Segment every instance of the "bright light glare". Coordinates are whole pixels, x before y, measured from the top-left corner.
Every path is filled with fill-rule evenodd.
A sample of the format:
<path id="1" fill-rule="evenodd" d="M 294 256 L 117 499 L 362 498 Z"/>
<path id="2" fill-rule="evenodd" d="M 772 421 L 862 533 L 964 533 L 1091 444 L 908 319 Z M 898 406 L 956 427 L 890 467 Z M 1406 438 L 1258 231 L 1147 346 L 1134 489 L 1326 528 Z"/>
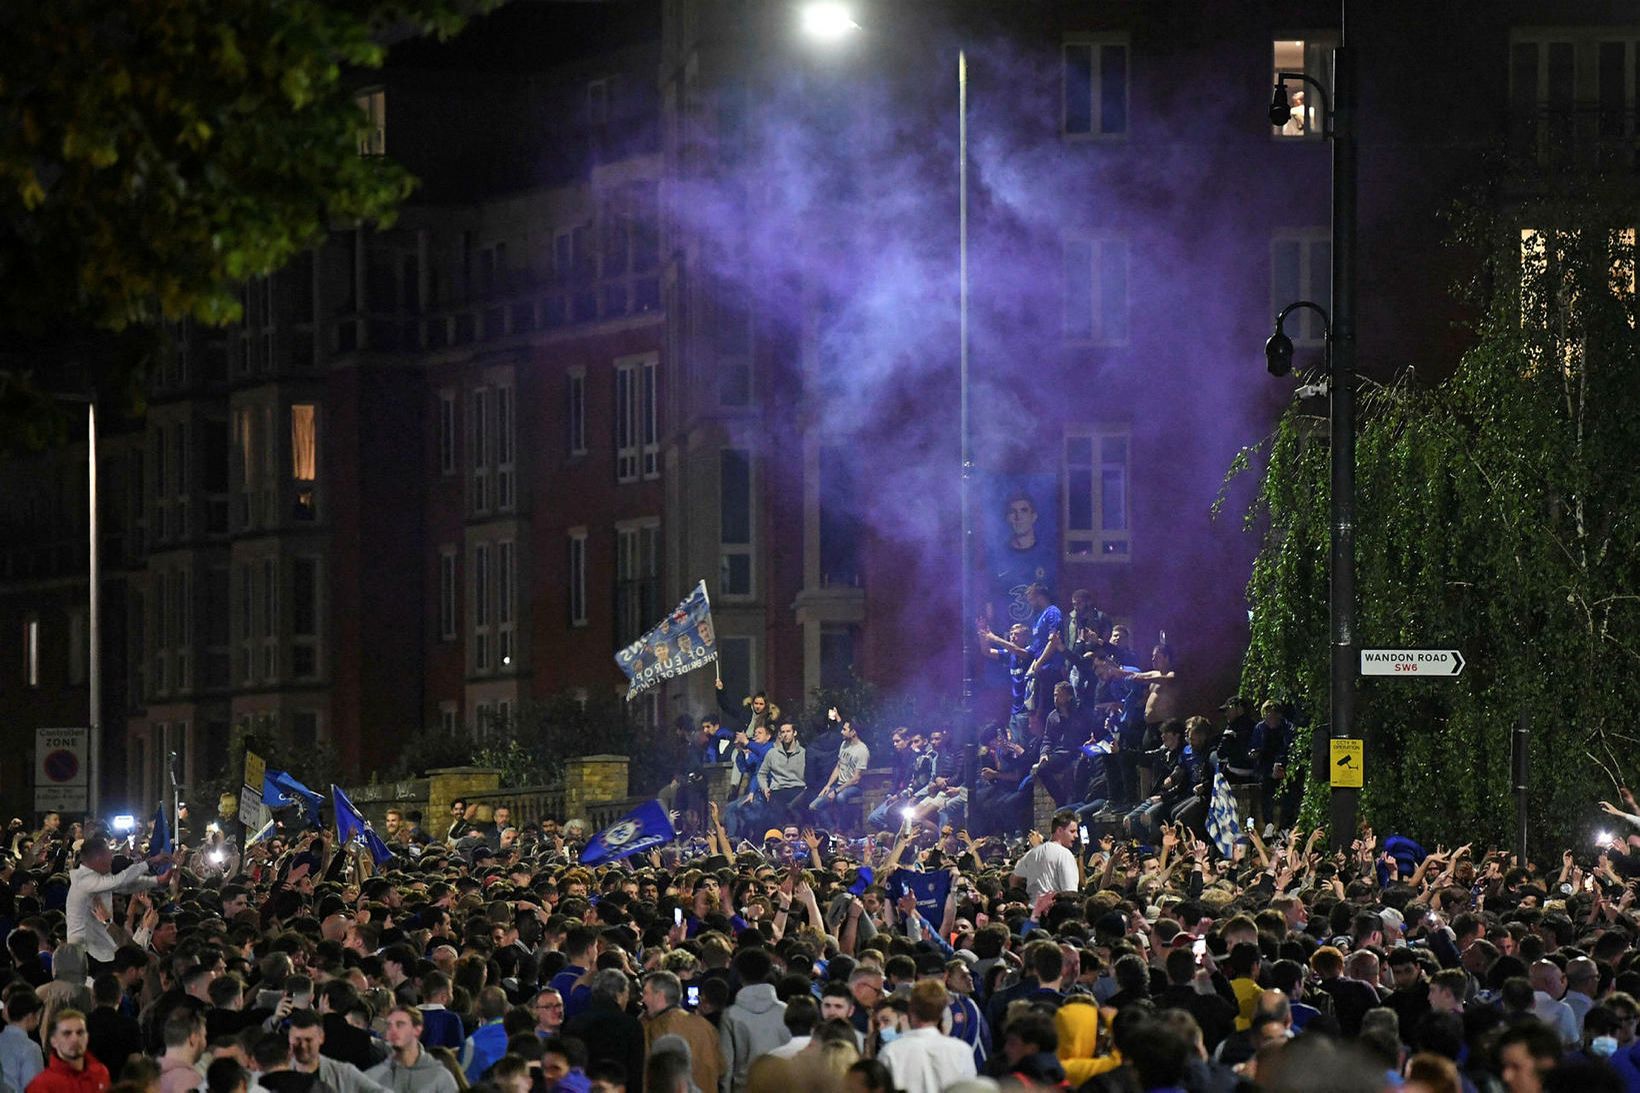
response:
<path id="1" fill-rule="evenodd" d="M 913 817 L 915 813 L 915 808 L 908 806 L 901 809 L 901 813 L 904 818 L 909 819 Z"/>
<path id="2" fill-rule="evenodd" d="M 805 33 L 818 39 L 831 40 L 840 38 L 858 27 L 848 6 L 835 0 L 817 0 L 804 6 L 802 10 L 802 27 Z"/>
<path id="3" fill-rule="evenodd" d="M 135 820 L 134 816 L 127 814 L 113 816 L 112 823 L 112 827 L 115 832 L 128 832 L 134 830 L 135 826 Z"/>
<path id="4" fill-rule="evenodd" d="M 1611 842 L 1612 836 L 1609 831 L 1601 831 L 1596 834 L 1596 845 L 1602 846 L 1607 845 Z"/>
<path id="5" fill-rule="evenodd" d="M 218 865 L 222 864 L 225 859 L 225 852 L 221 850 L 212 850 L 207 856 L 209 861 L 213 864 Z"/>

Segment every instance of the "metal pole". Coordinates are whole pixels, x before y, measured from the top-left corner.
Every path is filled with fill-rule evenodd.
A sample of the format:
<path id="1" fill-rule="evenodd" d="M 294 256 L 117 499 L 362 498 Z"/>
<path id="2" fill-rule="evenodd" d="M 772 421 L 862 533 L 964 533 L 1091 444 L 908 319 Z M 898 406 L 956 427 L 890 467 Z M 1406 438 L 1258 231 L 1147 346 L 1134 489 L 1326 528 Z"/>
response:
<path id="1" fill-rule="evenodd" d="M 965 749 L 969 823 L 973 822 L 978 776 L 978 728 L 973 713 L 973 642 L 976 617 L 972 601 L 972 522 L 970 507 L 970 489 L 973 467 L 970 439 L 969 368 L 968 175 L 967 118 L 967 72 L 965 51 L 959 49 L 957 63 L 959 122 L 959 162 L 958 167 L 959 211 L 959 400 L 960 468 L 959 486 L 961 621 L 962 678 L 959 715 L 962 722 L 958 736 Z"/>
<path id="2" fill-rule="evenodd" d="M 1353 55 L 1345 44 L 1341 18 L 1340 45 L 1334 50 L 1332 212 L 1331 385 L 1330 445 L 1331 453 L 1331 544 L 1329 606 L 1331 649 L 1330 692 L 1330 728 L 1332 738 L 1354 738 L 1354 687 L 1358 668 L 1355 644 L 1355 558 L 1352 538 L 1355 510 L 1355 389 L 1356 375 L 1355 272 L 1357 166 L 1355 124 L 1355 76 Z M 1355 837 L 1360 790 L 1334 787 L 1331 792 L 1331 839 L 1334 849 L 1346 849 Z"/>
<path id="3" fill-rule="evenodd" d="M 1527 713 L 1524 706 L 1519 714 L 1513 737 L 1512 759 L 1513 777 L 1516 800 L 1517 842 L 1518 860 L 1523 866 L 1528 859 L 1528 812 L 1527 801 L 1529 777 L 1529 730 Z"/>
<path id="4" fill-rule="evenodd" d="M 87 816 L 93 819 L 100 814 L 100 783 L 103 775 L 102 742 L 100 625 L 100 575 L 98 501 L 98 443 L 94 401 L 87 400 L 88 478 L 88 609 L 87 632 L 88 730 L 88 775 Z"/>

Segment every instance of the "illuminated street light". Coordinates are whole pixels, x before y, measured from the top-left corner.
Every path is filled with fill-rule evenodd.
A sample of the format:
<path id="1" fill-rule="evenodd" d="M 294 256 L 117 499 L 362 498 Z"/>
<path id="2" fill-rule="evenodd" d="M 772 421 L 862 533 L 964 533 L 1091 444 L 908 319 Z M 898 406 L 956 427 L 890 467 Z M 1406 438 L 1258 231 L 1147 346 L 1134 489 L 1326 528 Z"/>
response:
<path id="1" fill-rule="evenodd" d="M 852 10 L 848 5 L 832 0 L 817 0 L 804 6 L 801 13 L 802 30 L 811 37 L 824 40 L 836 40 L 859 28 L 852 15 Z"/>

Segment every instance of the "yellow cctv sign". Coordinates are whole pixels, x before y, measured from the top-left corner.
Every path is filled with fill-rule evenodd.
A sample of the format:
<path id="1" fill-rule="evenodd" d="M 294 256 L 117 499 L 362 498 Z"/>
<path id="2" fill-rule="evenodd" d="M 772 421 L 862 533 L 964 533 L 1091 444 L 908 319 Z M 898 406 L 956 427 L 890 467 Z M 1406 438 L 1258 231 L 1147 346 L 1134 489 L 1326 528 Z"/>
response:
<path id="1" fill-rule="evenodd" d="M 1330 785 L 1336 788 L 1359 788 L 1363 787 L 1364 763 L 1364 742 L 1360 739 L 1332 739 L 1330 743 Z"/>

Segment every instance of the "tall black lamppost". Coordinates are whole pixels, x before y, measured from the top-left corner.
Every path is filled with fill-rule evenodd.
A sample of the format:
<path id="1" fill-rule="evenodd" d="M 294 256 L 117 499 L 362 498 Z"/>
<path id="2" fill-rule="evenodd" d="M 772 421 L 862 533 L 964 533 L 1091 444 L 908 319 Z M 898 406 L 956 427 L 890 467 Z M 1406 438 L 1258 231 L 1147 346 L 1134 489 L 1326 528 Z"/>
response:
<path id="1" fill-rule="evenodd" d="M 1355 512 L 1355 395 L 1356 368 L 1355 273 L 1357 175 L 1354 61 L 1346 43 L 1341 12 L 1339 45 L 1333 50 L 1333 84 L 1330 97 L 1319 81 L 1302 72 L 1278 72 L 1269 114 L 1270 123 L 1280 127 L 1292 117 L 1285 84 L 1292 80 L 1310 84 L 1323 99 L 1324 135 L 1332 143 L 1331 232 L 1331 320 L 1327 340 L 1329 366 L 1331 483 L 1329 598 L 1330 661 L 1329 736 L 1334 739 L 1354 737 L 1354 687 L 1358 665 L 1355 630 L 1355 562 L 1353 539 Z M 1331 840 L 1335 850 L 1347 847 L 1354 838 L 1360 790 L 1340 787 L 1331 790 Z M 1279 326 L 1292 307 L 1282 310 L 1271 343 L 1286 342 L 1286 363 L 1290 368 L 1291 348 Z M 1325 749 L 1325 742 L 1317 735 L 1317 751 Z M 1276 357 L 1267 358 L 1274 373 Z"/>

